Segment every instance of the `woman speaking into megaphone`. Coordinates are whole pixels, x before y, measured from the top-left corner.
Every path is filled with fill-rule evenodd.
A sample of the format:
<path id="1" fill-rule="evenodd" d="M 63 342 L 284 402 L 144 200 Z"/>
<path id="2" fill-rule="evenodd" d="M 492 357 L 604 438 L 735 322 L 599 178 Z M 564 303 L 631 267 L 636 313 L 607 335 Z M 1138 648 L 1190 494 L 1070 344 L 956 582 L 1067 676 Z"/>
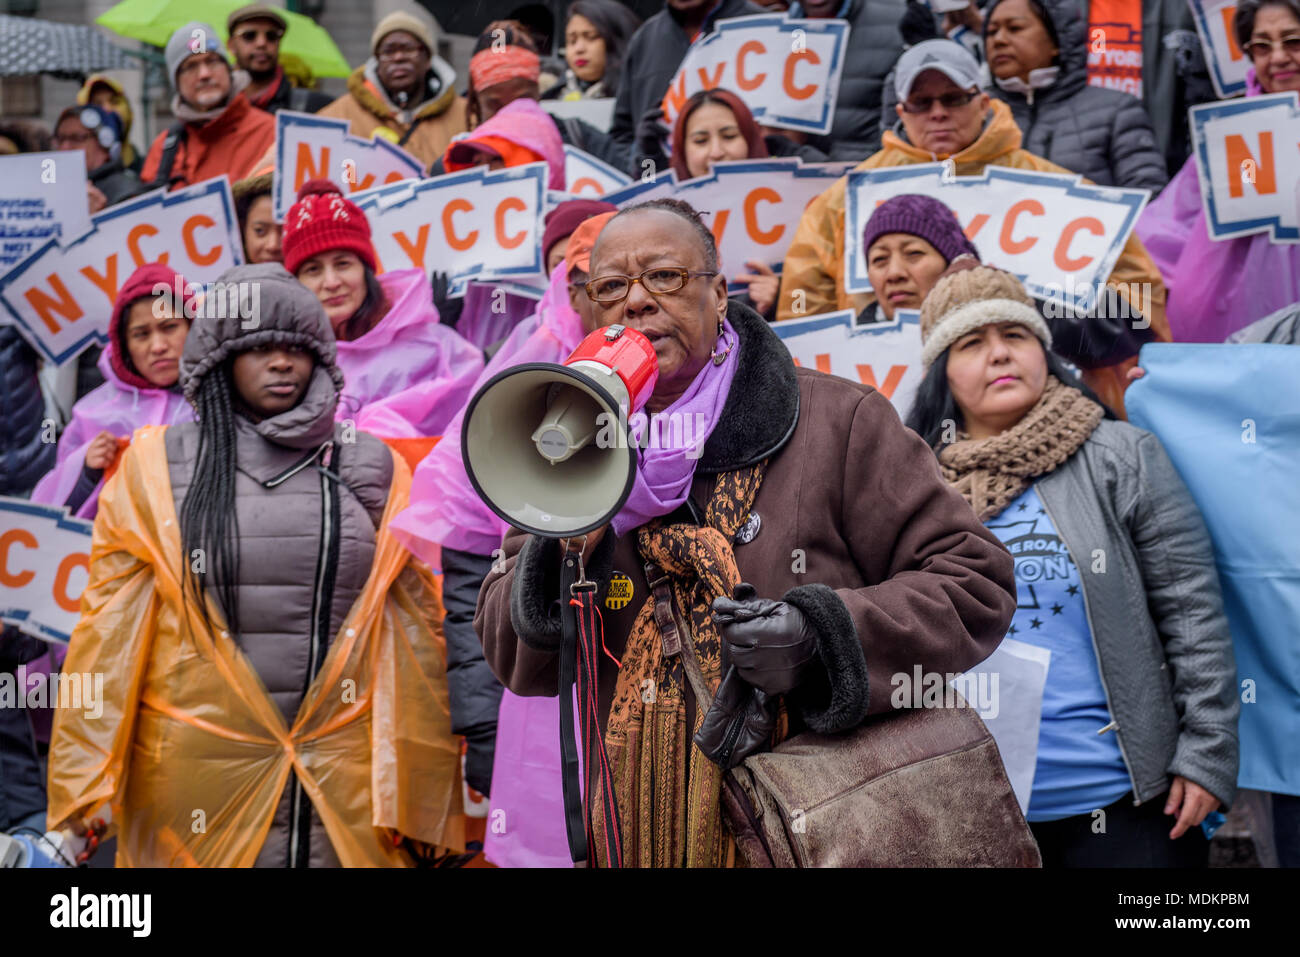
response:
<path id="1" fill-rule="evenodd" d="M 1016 603 L 1011 558 L 941 478 L 923 441 L 903 427 L 889 402 L 873 389 L 795 366 L 781 341 L 752 309 L 729 301 L 713 237 L 692 207 L 675 200 L 657 200 L 622 210 L 604 227 L 593 251 L 587 291 L 602 326 L 623 326 L 651 340 L 659 374 L 646 408 L 660 440 L 642 444 L 630 495 L 607 525 L 587 533 L 581 557 L 604 623 L 591 702 L 605 749 L 586 763 L 589 796 L 600 786 L 592 768 L 614 793 L 591 816 L 589 843 L 597 866 L 725 866 L 736 856 L 719 801 L 723 768 L 800 730 L 839 733 L 889 709 L 892 674 L 963 672 L 989 656 L 1005 633 Z M 504 537 L 505 559 L 484 583 L 475 622 L 491 669 L 516 694 L 554 696 L 560 691 L 561 565 L 581 545 L 514 529 Z M 688 639 L 715 702 L 700 715 L 682 660 Z M 773 707 L 744 708 L 751 688 Z"/>

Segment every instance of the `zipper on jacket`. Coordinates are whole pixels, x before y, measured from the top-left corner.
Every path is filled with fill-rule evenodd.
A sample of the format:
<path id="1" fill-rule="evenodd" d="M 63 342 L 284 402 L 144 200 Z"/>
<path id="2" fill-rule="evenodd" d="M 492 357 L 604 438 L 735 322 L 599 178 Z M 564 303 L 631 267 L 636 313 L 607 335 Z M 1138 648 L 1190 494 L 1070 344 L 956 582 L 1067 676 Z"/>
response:
<path id="1" fill-rule="evenodd" d="M 1098 647 L 1097 645 L 1085 577 L 1081 566 L 1075 563 L 1080 572 L 1081 592 L 1083 596 L 1085 608 L 1085 616 L 1088 626 L 1090 639 L 1098 666 L 1099 678 L 1102 684 L 1108 711 L 1112 718 L 1111 724 L 1097 733 L 1113 729 L 1116 733 L 1115 738 L 1132 785 L 1133 800 L 1134 807 L 1141 804 L 1137 782 L 1125 749 L 1123 739 L 1118 733 L 1118 726 Z M 1061 527 L 1054 516 L 1046 498 L 1039 492 L 1039 484 L 1035 483 L 1034 487 L 1042 505 L 1060 537 Z M 1071 550 L 1071 561 L 1075 559 Z"/>
<path id="2" fill-rule="evenodd" d="M 323 467 L 319 469 L 321 486 L 321 527 L 310 629 L 309 661 L 303 688 L 304 697 L 317 674 L 329 640 L 330 617 L 339 551 L 339 513 L 340 509 L 338 484 L 327 470 L 331 465 L 337 466 L 334 443 L 326 443 L 321 452 Z M 291 789 L 289 867 L 308 867 L 310 852 L 311 809 L 296 774 L 291 772 Z M 307 462 L 315 460 L 314 454 Z"/>

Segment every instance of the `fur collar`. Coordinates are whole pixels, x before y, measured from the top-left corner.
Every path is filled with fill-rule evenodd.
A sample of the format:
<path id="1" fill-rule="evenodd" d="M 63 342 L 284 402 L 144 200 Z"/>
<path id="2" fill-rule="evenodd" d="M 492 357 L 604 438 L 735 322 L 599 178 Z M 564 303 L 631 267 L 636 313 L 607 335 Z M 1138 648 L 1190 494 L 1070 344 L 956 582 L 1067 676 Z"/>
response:
<path id="1" fill-rule="evenodd" d="M 727 317 L 739 338 L 738 366 L 720 418 L 704 449 L 696 471 L 706 473 L 718 473 L 747 467 L 777 452 L 793 434 L 799 416 L 799 388 L 794 365 L 787 349 L 765 320 L 749 307 L 733 300 L 728 303 Z"/>

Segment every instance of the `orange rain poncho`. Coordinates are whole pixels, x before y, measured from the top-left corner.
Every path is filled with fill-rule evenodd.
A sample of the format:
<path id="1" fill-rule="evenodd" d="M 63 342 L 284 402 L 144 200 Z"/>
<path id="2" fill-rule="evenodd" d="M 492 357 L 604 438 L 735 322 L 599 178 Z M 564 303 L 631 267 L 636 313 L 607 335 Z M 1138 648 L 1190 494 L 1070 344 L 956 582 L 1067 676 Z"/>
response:
<path id="1" fill-rule="evenodd" d="M 290 729 L 236 642 L 208 630 L 193 602 L 182 600 L 180 530 L 170 487 L 163 426 L 139 429 L 116 474 L 102 492 L 93 538 L 90 577 L 64 670 L 104 674 L 103 714 L 91 720 L 82 709 L 59 708 L 50 741 L 48 825 L 54 827 L 95 815 L 108 801 L 119 838 L 117 866 L 250 866 L 261 848 L 292 768 L 311 798 L 343 866 L 408 866 L 412 857 L 393 843 L 397 835 L 456 852 L 465 848 L 458 737 L 451 734 L 440 599 L 432 572 L 412 558 L 389 532 L 389 521 L 408 504 L 411 470 L 394 454 L 394 476 L 366 586 L 339 629 Z M 209 600 L 213 625 L 220 630 L 221 616 Z"/>

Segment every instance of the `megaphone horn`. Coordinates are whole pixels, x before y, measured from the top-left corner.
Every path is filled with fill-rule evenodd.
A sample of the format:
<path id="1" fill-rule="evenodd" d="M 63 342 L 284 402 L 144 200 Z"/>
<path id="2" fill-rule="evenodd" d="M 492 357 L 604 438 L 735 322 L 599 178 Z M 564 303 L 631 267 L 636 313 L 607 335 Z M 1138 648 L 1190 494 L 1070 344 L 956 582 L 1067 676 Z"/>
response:
<path id="1" fill-rule="evenodd" d="M 653 345 L 643 334 L 617 324 L 591 332 L 563 363 L 529 363 L 507 369 L 490 379 L 471 399 L 464 418 L 461 437 L 463 461 L 474 489 L 492 510 L 510 525 L 538 535 L 559 538 L 576 536 L 608 524 L 631 493 L 637 466 L 636 443 L 628 437 L 628 416 L 644 407 L 657 382 L 658 368 Z M 598 442 L 600 432 L 612 423 L 617 430 L 618 442 Z"/>

